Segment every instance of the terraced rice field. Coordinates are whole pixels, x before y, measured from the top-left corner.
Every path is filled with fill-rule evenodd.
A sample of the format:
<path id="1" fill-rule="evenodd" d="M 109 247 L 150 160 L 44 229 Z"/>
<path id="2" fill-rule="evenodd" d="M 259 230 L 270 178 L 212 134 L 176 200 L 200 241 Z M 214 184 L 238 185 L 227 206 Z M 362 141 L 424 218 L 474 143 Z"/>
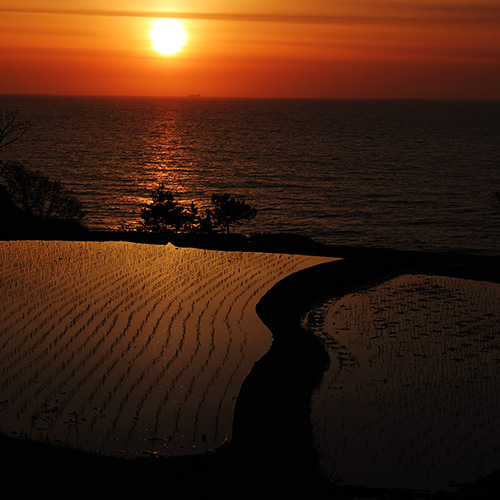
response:
<path id="1" fill-rule="evenodd" d="M 321 463 L 327 475 L 346 484 L 380 487 L 407 487 L 430 490 L 448 487 L 452 483 L 471 481 L 500 468 L 500 395 L 500 284 L 424 275 L 404 275 L 375 287 L 325 302 L 312 311 L 307 318 L 308 328 L 323 339 L 332 363 L 313 399 L 313 418 L 315 422 L 316 444 L 322 458 Z"/>
<path id="2" fill-rule="evenodd" d="M 331 259 L 292 255 L 223 252 L 117 242 L 12 242 L 0 242 L 0 430 L 8 434 L 72 446 L 114 456 L 132 457 L 150 453 L 169 455 L 200 453 L 218 447 L 231 436 L 233 407 L 242 383 L 254 364 L 268 349 L 272 340 L 271 334 L 256 316 L 255 307 L 261 296 L 279 280 L 296 271 Z"/>

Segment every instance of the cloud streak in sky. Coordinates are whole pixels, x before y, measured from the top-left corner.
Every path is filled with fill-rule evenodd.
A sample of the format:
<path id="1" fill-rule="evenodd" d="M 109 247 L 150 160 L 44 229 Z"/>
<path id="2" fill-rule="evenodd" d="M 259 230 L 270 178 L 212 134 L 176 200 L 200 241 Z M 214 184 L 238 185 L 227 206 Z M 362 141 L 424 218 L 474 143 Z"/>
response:
<path id="1" fill-rule="evenodd" d="M 349 15 L 317 15 L 241 13 L 208 13 L 174 12 L 86 9 L 56 8 L 58 9 L 32 8 L 0 7 L 0 13 L 30 14 L 93 16 L 119 17 L 158 18 L 167 17 L 185 19 L 252 22 L 307 24 L 330 24 L 334 25 L 351 24 L 399 24 L 403 23 L 418 24 L 491 24 L 500 22 L 500 6 L 482 4 L 430 5 L 414 5 L 405 7 L 398 3 L 386 2 L 380 2 L 381 10 L 385 14 L 381 15 L 372 14 L 377 11 L 373 4 L 364 3 L 371 6 L 371 14 Z M 385 12 L 391 11 L 390 15 Z"/>

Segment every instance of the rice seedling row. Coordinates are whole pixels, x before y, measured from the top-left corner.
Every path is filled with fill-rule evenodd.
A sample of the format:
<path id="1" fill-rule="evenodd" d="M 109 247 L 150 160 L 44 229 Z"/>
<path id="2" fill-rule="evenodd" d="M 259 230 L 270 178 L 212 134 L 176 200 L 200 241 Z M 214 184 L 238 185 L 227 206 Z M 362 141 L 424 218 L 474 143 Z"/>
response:
<path id="1" fill-rule="evenodd" d="M 56 302 L 52 300 L 44 303 L 51 303 L 52 308 L 45 308 L 37 302 L 37 307 L 48 314 L 51 313 L 51 317 L 58 318 L 58 323 L 64 323 L 66 318 L 71 317 L 71 321 L 67 328 L 58 335 L 57 340 L 61 339 L 73 325 L 84 313 L 75 314 L 74 311 L 79 307 L 83 307 L 83 302 L 77 298 L 72 299 L 72 294 L 67 293 L 68 289 L 63 288 L 59 295 L 64 302 L 60 309 L 55 308 Z M 119 280 L 109 281 L 103 286 L 103 281 L 99 279 L 95 285 L 86 289 L 84 280 L 82 293 L 93 298 L 94 306 L 99 303 L 100 299 L 98 292 L 105 294 L 107 287 L 118 286 Z M 40 332 L 40 327 L 46 325 L 50 318 L 42 320 L 39 314 L 33 314 L 33 322 L 38 321 L 36 331 Z M 47 328 L 49 329 L 41 334 L 38 333 L 39 338 L 37 342 L 41 344 L 44 341 L 50 336 L 51 328 Z M 97 311 L 92 310 L 90 314 L 90 319 L 87 319 L 87 323 L 106 308 L 104 303 Z M 7 352 L 6 356 L 12 357 L 22 346 Z M 21 328 L 25 329 L 31 329 L 29 322 Z M 24 337 L 24 342 L 28 342 L 32 334 L 28 337 Z M 42 290 L 40 296 L 45 298 L 45 294 Z M 11 366 L 19 366 L 12 362 Z M 43 352 L 38 354 L 43 357 Z M 71 286 L 74 290 L 74 282 Z M 13 334 L 10 338 L 16 338 Z M 52 323 L 51 327 L 56 326 Z M 51 349 L 50 345 L 47 349 Z M 5 349 L 5 344 L 2 349 Z"/>
<path id="2" fill-rule="evenodd" d="M 496 443 L 500 441 L 497 417 L 500 403 L 496 381 L 499 371 L 500 288 L 498 284 L 432 276 L 401 276 L 375 287 L 323 303 L 308 315 L 307 327 L 322 339 L 330 355 L 331 365 L 313 401 L 313 412 L 316 423 L 316 439 L 326 474 L 346 483 L 385 487 L 443 488 L 453 481 L 473 480 L 500 467 L 500 457 Z"/>
<path id="3" fill-rule="evenodd" d="M 230 436 L 234 401 L 244 378 L 254 363 L 270 347 L 271 335 L 257 317 L 254 306 L 265 291 L 286 274 L 330 259 L 257 253 L 232 253 L 124 243 L 50 242 L 1 242 L 0 247 L 1 320 L 0 341 L 0 369 L 3 375 L 0 397 L 6 404 L 2 406 L 1 431 L 120 456 L 136 456 L 146 452 L 173 454 L 198 453 L 217 447 Z"/>

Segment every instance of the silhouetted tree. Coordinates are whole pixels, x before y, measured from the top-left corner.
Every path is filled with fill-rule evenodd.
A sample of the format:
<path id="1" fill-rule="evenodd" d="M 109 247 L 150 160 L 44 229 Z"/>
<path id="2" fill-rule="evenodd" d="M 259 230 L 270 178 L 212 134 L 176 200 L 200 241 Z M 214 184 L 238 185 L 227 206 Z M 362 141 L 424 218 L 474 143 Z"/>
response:
<path id="1" fill-rule="evenodd" d="M 14 205 L 20 209 L 27 215 L 34 218 L 47 220 L 52 219 L 67 221 L 81 222 L 85 216 L 81 203 L 73 192 L 63 186 L 61 182 L 52 180 L 37 170 L 29 170 L 19 163 L 11 162 L 0 164 L 0 178 L 7 194 Z"/>
<path id="2" fill-rule="evenodd" d="M 209 233 L 213 231 L 213 224 L 211 216 L 210 210 L 206 210 L 202 216 L 197 206 L 192 202 L 185 212 L 186 220 L 184 228 L 184 232 L 199 233 Z"/>
<path id="3" fill-rule="evenodd" d="M 22 120 L 18 119 L 18 110 L 0 110 L 0 152 L 8 145 L 18 140 L 31 128 L 32 124 L 30 121 Z"/>
<path id="4" fill-rule="evenodd" d="M 221 228 L 229 234 L 230 226 L 255 217 L 257 210 L 251 207 L 244 202 L 237 200 L 226 193 L 222 194 L 213 194 L 211 198 L 213 209 L 205 209 L 202 214 L 194 202 L 186 207 L 176 201 L 174 193 L 163 184 L 159 184 L 157 188 L 151 192 L 152 201 L 142 209 L 139 230 L 156 233 L 210 233 L 216 228 Z"/>
<path id="5" fill-rule="evenodd" d="M 211 198 L 211 200 L 213 207 L 211 214 L 215 225 L 225 229 L 226 233 L 229 234 L 231 224 L 241 224 L 243 221 L 253 219 L 257 214 L 257 210 L 244 202 L 236 199 L 227 193 L 220 194 L 214 193 Z"/>
<path id="6" fill-rule="evenodd" d="M 175 200 L 174 195 L 171 191 L 165 188 L 164 184 L 160 184 L 155 190 L 151 192 L 152 202 L 143 208 L 140 215 L 142 219 L 140 228 L 145 231 L 156 233 L 171 232 L 179 232 L 185 229 L 186 225 L 189 225 L 191 217 L 187 214 L 181 205 Z"/>
<path id="7" fill-rule="evenodd" d="M 8 213 L 8 217 L 2 217 L 2 227 L 19 228 L 74 229 L 82 229 L 82 221 L 85 216 L 81 203 L 72 191 L 64 187 L 61 182 L 52 180 L 37 170 L 28 169 L 18 162 L 4 162 L 0 160 L 0 204 L 3 208 L 3 214 Z M 19 120 L 17 110 L 9 111 L 0 111 L 0 154 L 9 145 L 18 140 L 33 126 L 30 121 Z"/>

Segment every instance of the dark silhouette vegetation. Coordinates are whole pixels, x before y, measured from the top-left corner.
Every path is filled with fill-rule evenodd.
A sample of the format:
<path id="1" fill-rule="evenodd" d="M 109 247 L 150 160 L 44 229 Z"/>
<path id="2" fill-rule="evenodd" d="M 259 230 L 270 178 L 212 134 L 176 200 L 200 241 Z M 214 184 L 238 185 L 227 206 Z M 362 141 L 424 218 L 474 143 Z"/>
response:
<path id="1" fill-rule="evenodd" d="M 54 181 L 39 171 L 28 169 L 21 164 L 16 162 L 1 164 L 0 177 L 4 187 L 4 195 L 7 194 L 14 205 L 25 213 L 28 217 L 42 220 L 55 219 L 59 220 L 81 222 L 85 215 L 80 202 L 72 191 L 64 187 L 60 181 Z"/>
<path id="2" fill-rule="evenodd" d="M 220 194 L 214 193 L 211 198 L 213 209 L 211 213 L 216 225 L 225 229 L 227 234 L 229 234 L 231 225 L 240 223 L 253 219 L 257 214 L 257 210 L 244 202 L 234 198 L 227 193 Z"/>
<path id="3" fill-rule="evenodd" d="M 32 122 L 18 119 L 18 110 L 0 110 L 0 154 L 5 147 L 21 138 L 32 126 Z"/>
<path id="4" fill-rule="evenodd" d="M 141 210 L 141 219 L 139 230 L 159 234 L 175 234 L 182 233 L 207 234 L 218 232 L 230 233 L 230 226 L 253 219 L 257 214 L 257 210 L 246 203 L 233 197 L 227 193 L 220 194 L 214 193 L 211 197 L 211 208 L 200 210 L 194 202 L 185 206 L 175 200 L 175 194 L 162 183 L 151 193 L 152 201 Z"/>
<path id="5" fill-rule="evenodd" d="M 51 179 L 38 170 L 29 169 L 18 162 L 5 162 L 0 159 L 0 207 L 4 216 L 1 220 L 0 225 L 4 230 L 27 231 L 73 232 L 83 230 L 83 220 L 85 216 L 82 205 L 74 193 L 59 181 Z M 32 125 L 29 121 L 19 120 L 17 111 L 0 111 L 0 155 L 8 145 L 22 138 Z"/>

